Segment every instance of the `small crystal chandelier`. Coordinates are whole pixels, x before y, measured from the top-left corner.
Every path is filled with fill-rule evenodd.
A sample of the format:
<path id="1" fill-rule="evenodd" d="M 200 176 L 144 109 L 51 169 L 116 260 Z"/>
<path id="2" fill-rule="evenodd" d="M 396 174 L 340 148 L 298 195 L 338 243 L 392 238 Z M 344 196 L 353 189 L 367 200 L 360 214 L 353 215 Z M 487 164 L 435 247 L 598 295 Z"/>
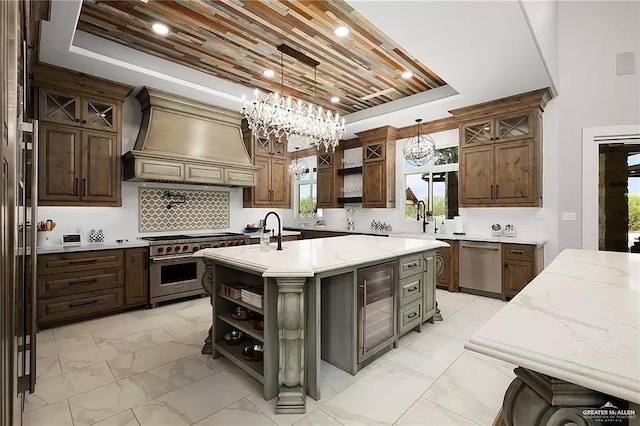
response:
<path id="1" fill-rule="evenodd" d="M 289 175 L 295 180 L 298 181 L 305 177 L 309 173 L 309 168 L 305 161 L 299 158 L 298 151 L 299 147 L 296 147 L 295 161 L 293 161 L 289 164 L 288 171 Z"/>
<path id="2" fill-rule="evenodd" d="M 420 123 L 423 119 L 415 119 L 418 129 L 416 137 L 415 135 L 405 141 L 403 145 L 403 155 L 409 164 L 416 166 L 421 166 L 425 164 L 434 157 L 435 149 L 435 143 L 429 135 L 420 135 Z"/>
<path id="3" fill-rule="evenodd" d="M 314 68 L 314 89 L 317 103 L 317 67 L 320 63 L 288 46 L 282 45 L 277 48 L 281 53 L 281 95 L 275 92 L 267 95 L 262 94 L 259 90 L 255 90 L 253 100 L 249 101 L 243 98 L 242 114 L 247 120 L 249 129 L 267 136 L 272 135 L 280 141 L 292 135 L 298 135 L 299 139 L 316 148 L 324 147 L 326 152 L 330 148 L 334 151 L 346 130 L 344 119 L 341 120 L 339 115 L 314 104 L 305 103 L 300 100 L 293 100 L 290 96 L 285 99 L 283 91 L 284 83 L 283 52 L 295 58 Z"/>

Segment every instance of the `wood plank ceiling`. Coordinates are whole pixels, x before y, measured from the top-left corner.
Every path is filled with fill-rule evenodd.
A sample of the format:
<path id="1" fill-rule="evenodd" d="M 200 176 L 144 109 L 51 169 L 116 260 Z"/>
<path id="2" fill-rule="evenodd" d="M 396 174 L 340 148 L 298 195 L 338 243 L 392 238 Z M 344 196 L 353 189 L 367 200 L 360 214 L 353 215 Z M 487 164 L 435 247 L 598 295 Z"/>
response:
<path id="1" fill-rule="evenodd" d="M 310 102 L 314 102 L 314 69 L 284 54 L 284 72 L 281 74 L 281 53 L 276 49 L 279 45 L 286 44 L 320 62 L 317 68 L 317 104 L 343 114 L 361 110 L 429 90 L 447 84 L 426 66 L 418 61 L 344 1 L 254 1 L 231 0 L 215 1 L 185 0 L 173 1 L 147 0 L 114 1 L 84 0 L 77 29 L 209 74 L 267 92 L 281 91 L 280 76 L 284 75 L 284 94 Z M 151 32 L 151 24 L 161 22 L 170 27 L 170 33 L 164 37 Z M 341 25 L 347 26 L 351 33 L 342 39 L 334 34 L 334 29 Z M 391 88 L 395 90 L 383 95 L 362 100 L 366 96 Z M 273 69 L 277 73 L 272 79 L 263 75 L 264 69 Z M 408 69 L 415 76 L 404 80 L 400 74 Z M 338 104 L 329 103 L 332 96 L 341 98 Z"/>

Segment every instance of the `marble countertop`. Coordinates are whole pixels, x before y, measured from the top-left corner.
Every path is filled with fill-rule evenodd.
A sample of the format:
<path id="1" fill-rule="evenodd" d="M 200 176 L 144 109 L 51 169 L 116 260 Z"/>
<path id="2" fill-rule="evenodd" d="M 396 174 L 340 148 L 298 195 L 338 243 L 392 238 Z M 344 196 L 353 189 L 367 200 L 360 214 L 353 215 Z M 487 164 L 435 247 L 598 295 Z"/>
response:
<path id="1" fill-rule="evenodd" d="M 305 227 L 297 225 L 292 226 L 284 226 L 283 228 L 288 230 L 309 231 L 341 232 L 350 234 L 359 235 L 373 235 L 388 236 L 392 233 L 388 231 L 374 231 L 366 229 L 347 230 L 343 227 L 328 226 L 324 227 L 309 226 Z"/>
<path id="2" fill-rule="evenodd" d="M 391 237 L 411 238 L 432 239 L 458 240 L 465 241 L 494 242 L 502 243 L 521 244 L 540 246 L 545 245 L 548 240 L 543 238 L 538 239 L 529 237 L 495 237 L 488 235 L 477 235 L 472 234 L 468 235 L 455 235 L 451 233 L 440 234 L 412 233 L 406 233 L 396 232 L 390 234 Z"/>
<path id="3" fill-rule="evenodd" d="M 100 250 L 123 249 L 149 246 L 149 242 L 144 240 L 131 240 L 120 243 L 114 241 L 110 242 L 96 243 L 84 243 L 80 245 L 73 245 L 65 246 L 58 244 L 37 247 L 37 253 L 41 255 L 59 253 L 76 252 Z"/>
<path id="4" fill-rule="evenodd" d="M 284 230 L 282 232 L 282 237 L 291 236 L 298 236 L 302 233 L 298 231 Z M 254 233 L 245 233 L 245 235 L 252 239 L 256 238 L 260 238 L 261 232 L 256 232 Z"/>
<path id="5" fill-rule="evenodd" d="M 465 344 L 465 348 L 541 373 L 640 404 L 640 254 L 621 253 L 566 249 L 560 255 Z"/>
<path id="6" fill-rule="evenodd" d="M 263 277 L 310 277 L 314 274 L 376 261 L 448 246 L 440 241 L 395 238 L 391 239 L 360 235 L 350 235 L 332 238 L 299 240 L 282 243 L 283 251 L 276 251 L 276 243 L 270 243 L 270 251 L 262 252 L 259 245 L 251 245 L 199 250 L 194 256 L 212 259 L 261 273 Z"/>

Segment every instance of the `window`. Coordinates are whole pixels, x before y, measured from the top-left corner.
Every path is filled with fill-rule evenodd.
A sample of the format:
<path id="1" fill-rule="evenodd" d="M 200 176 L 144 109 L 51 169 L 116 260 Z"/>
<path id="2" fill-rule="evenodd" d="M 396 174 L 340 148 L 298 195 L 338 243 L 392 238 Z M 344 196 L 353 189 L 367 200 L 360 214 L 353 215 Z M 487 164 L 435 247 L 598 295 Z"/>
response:
<path id="1" fill-rule="evenodd" d="M 305 216 L 316 212 L 317 208 L 317 179 L 316 156 L 303 158 L 309 167 L 310 171 L 306 176 L 299 181 L 294 181 L 294 210 L 295 214 Z"/>
<path id="2" fill-rule="evenodd" d="M 450 219 L 458 214 L 458 146 L 438 148 L 433 159 L 423 166 L 418 167 L 405 163 L 405 191 L 406 195 L 405 212 L 405 218 L 414 220 L 417 216 L 417 202 L 424 201 L 427 210 L 435 217 Z"/>

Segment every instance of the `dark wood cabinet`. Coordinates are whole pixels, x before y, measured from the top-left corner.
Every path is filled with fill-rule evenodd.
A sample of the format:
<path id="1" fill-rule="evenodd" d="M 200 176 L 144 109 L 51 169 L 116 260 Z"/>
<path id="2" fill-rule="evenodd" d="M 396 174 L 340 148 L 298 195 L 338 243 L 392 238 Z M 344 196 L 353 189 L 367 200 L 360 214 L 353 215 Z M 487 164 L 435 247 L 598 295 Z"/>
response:
<path id="1" fill-rule="evenodd" d="M 436 250 L 436 273 L 437 287 L 452 292 L 458 292 L 458 241 L 454 240 L 440 240 L 449 244 L 451 247 L 444 247 Z"/>
<path id="2" fill-rule="evenodd" d="M 275 207 L 276 206 L 283 208 L 291 208 L 289 190 L 290 192 L 290 178 L 288 172 L 288 163 L 286 159 L 274 157 L 270 159 L 271 165 L 270 169 L 271 175 L 271 206 Z"/>
<path id="3" fill-rule="evenodd" d="M 333 168 L 318 168 L 317 173 L 317 208 L 329 208 L 334 207 L 337 199 L 335 194 L 334 181 L 335 181 Z"/>
<path id="4" fill-rule="evenodd" d="M 502 295 L 505 300 L 514 296 L 538 275 L 542 270 L 544 266 L 543 246 L 538 247 L 530 245 L 518 244 L 502 244 L 502 264 L 503 268 L 502 275 Z"/>
<path id="5" fill-rule="evenodd" d="M 396 135 L 398 130 L 390 125 L 357 134 L 362 143 L 363 153 L 363 187 L 362 204 L 363 208 L 395 208 Z"/>
<path id="6" fill-rule="evenodd" d="M 129 307 L 139 305 L 146 305 L 148 302 L 149 280 L 149 256 L 147 248 L 127 249 L 125 256 L 125 266 L 124 270 L 125 276 L 125 306 Z"/>
<path id="7" fill-rule="evenodd" d="M 495 202 L 502 204 L 519 204 L 524 203 L 528 204 L 536 202 L 535 155 L 536 157 L 535 140 L 523 140 L 519 141 L 499 144 L 494 147 L 495 153 Z"/>
<path id="8" fill-rule="evenodd" d="M 79 129 L 58 125 L 40 124 L 39 169 L 38 179 L 39 191 L 39 202 L 45 204 L 50 203 L 54 204 L 59 201 L 67 201 L 74 202 L 79 199 L 79 183 L 81 163 L 81 133 Z"/>
<path id="9" fill-rule="evenodd" d="M 120 154 L 119 141 L 115 135 L 111 133 L 92 131 L 82 131 L 82 137 L 81 156 L 82 160 L 81 175 L 81 192 L 80 197 L 82 202 L 93 202 L 120 205 L 120 190 L 121 186 L 120 177 Z"/>
<path id="10" fill-rule="evenodd" d="M 460 202 L 461 206 L 479 204 L 491 204 L 494 200 L 493 196 L 494 174 L 494 150 L 493 146 L 464 149 L 460 154 L 460 181 L 465 183 L 459 188 L 460 194 Z"/>

